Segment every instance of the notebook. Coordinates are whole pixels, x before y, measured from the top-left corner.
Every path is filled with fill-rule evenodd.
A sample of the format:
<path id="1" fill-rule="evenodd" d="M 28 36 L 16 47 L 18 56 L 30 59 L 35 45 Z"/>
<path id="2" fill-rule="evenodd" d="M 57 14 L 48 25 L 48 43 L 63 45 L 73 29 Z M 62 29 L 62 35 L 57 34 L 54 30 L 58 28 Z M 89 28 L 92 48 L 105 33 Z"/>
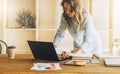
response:
<path id="1" fill-rule="evenodd" d="M 105 65 L 108 66 L 120 66 L 120 59 L 104 59 Z"/>
<path id="2" fill-rule="evenodd" d="M 90 62 L 90 60 L 69 60 L 65 62 L 64 65 L 68 65 L 77 66 L 83 66 Z"/>
<path id="3" fill-rule="evenodd" d="M 120 56 L 115 56 L 111 54 L 94 54 L 97 58 L 102 59 L 119 59 L 120 57 Z"/>
<path id="4" fill-rule="evenodd" d="M 59 54 L 57 54 L 52 42 L 48 42 L 38 41 L 28 41 L 29 46 L 33 55 L 35 59 L 40 59 L 47 60 L 60 61 L 70 59 L 72 59 L 72 56 L 71 56 L 64 58 L 60 57 Z"/>

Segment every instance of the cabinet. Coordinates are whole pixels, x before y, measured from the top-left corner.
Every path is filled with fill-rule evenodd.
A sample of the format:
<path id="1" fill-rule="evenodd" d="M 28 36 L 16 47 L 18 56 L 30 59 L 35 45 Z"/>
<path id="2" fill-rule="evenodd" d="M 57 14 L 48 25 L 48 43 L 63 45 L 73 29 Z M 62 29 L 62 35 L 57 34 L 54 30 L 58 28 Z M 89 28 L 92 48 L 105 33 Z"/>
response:
<path id="1" fill-rule="evenodd" d="M 21 54 L 31 53 L 30 49 L 28 45 L 27 40 L 31 40 L 44 41 L 48 41 L 52 42 L 56 31 L 56 29 L 58 25 L 56 23 L 56 0 L 49 0 L 51 1 L 45 0 L 1 0 L 4 1 L 4 5 L 2 6 L 5 6 L 4 12 L 5 16 L 3 17 L 5 17 L 4 22 L 3 22 L 5 26 L 3 27 L 5 28 L 3 28 L 5 32 L 4 33 L 4 38 L 3 40 L 7 42 L 8 45 L 12 45 L 16 46 L 16 53 L 20 54 L 23 53 Z M 31 11 L 34 16 L 35 14 L 36 19 L 35 24 L 35 28 L 30 28 L 20 27 L 20 26 L 17 21 L 16 21 L 18 17 L 18 13 L 22 12 L 23 9 L 28 10 L 30 10 Z"/>
<path id="2" fill-rule="evenodd" d="M 29 10 L 33 13 L 32 14 L 36 15 L 36 0 L 28 0 L 30 1 L 26 0 L 5 0 L 4 3 L 4 4 L 6 8 L 5 7 L 6 11 L 5 9 L 4 14 L 6 14 L 4 23 L 5 27 L 4 25 L 5 33 L 4 31 L 5 35 L 4 33 L 4 39 L 7 43 L 8 45 L 12 45 L 16 46 L 16 53 L 28 53 L 30 52 L 29 49 L 27 42 L 27 40 L 36 40 L 36 28 L 32 29 L 24 28 L 19 28 L 20 24 L 19 23 L 18 24 L 16 20 L 18 17 L 18 13 L 22 12 L 23 9 L 28 10 Z"/>

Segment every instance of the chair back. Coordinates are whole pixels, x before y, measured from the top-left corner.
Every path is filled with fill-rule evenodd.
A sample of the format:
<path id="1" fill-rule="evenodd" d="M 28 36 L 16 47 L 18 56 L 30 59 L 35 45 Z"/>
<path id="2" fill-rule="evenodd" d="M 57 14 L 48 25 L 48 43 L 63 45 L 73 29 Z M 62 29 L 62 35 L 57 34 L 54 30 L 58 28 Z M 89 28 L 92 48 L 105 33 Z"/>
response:
<path id="1" fill-rule="evenodd" d="M 7 46 L 6 42 L 5 42 L 2 40 L 0 40 L 0 54 L 2 54 L 3 45 L 5 45 L 6 51 L 7 54 Z"/>

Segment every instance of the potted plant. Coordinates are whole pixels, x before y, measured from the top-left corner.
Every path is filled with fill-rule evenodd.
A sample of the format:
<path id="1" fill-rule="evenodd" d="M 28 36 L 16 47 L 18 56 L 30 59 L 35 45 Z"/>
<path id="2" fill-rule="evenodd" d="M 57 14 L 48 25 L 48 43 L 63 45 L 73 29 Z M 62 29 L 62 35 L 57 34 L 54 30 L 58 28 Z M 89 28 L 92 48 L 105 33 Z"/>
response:
<path id="1" fill-rule="evenodd" d="M 36 20 L 35 16 L 31 11 L 27 9 L 28 10 L 25 9 L 23 9 L 17 13 L 18 16 L 16 20 L 17 22 L 20 26 L 20 28 L 35 28 Z"/>
<path id="2" fill-rule="evenodd" d="M 112 47 L 112 51 L 113 55 L 120 55 L 120 39 L 115 39 L 110 46 L 111 49 Z"/>

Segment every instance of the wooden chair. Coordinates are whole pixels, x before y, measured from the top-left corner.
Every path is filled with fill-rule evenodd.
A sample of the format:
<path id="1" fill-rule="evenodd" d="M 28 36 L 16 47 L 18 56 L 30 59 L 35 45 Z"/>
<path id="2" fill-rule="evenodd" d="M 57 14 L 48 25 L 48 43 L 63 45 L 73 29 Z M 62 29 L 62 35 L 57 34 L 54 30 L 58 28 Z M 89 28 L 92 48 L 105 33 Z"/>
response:
<path id="1" fill-rule="evenodd" d="M 2 40 L 0 40 L 0 54 L 2 54 L 2 49 L 3 43 L 5 45 L 6 49 L 6 54 L 7 52 L 7 44 Z"/>

